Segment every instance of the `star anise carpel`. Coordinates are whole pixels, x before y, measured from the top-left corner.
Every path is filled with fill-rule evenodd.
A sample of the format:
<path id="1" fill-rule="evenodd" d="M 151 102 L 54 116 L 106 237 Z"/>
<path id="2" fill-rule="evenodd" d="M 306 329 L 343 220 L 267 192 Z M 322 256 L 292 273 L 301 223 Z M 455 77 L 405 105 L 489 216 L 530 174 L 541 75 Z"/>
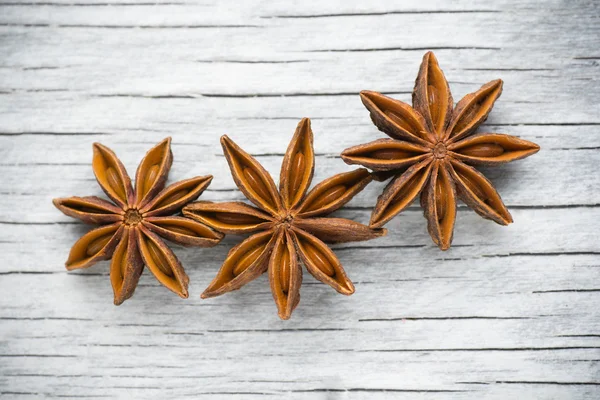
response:
<path id="1" fill-rule="evenodd" d="M 347 149 L 341 155 L 346 163 L 362 165 L 374 171 L 375 177 L 387 178 L 394 177 L 379 197 L 371 217 L 370 226 L 374 228 L 381 227 L 406 208 L 420 195 L 420 200 L 432 239 L 443 250 L 449 249 L 452 241 L 456 212 L 457 197 L 483 217 L 504 225 L 512 222 L 512 217 L 491 182 L 472 166 L 478 165 L 495 166 L 527 157 L 539 151 L 539 146 L 534 143 L 508 135 L 496 133 L 475 133 L 477 129 L 487 118 L 496 100 L 502 92 L 502 80 L 494 80 L 482 86 L 479 90 L 464 97 L 454 106 L 448 83 L 433 53 L 429 52 L 424 55 L 412 96 L 413 106 L 372 91 L 362 91 L 360 95 L 363 103 L 369 111 L 373 123 L 391 139 L 382 139 Z"/>
<path id="2" fill-rule="evenodd" d="M 302 274 L 299 258 L 316 279 L 327 284 L 340 293 L 350 296 L 354 291 L 354 286 L 347 276 L 339 260 L 325 242 L 343 242 L 369 240 L 386 234 L 385 229 L 373 229 L 348 219 L 325 217 L 345 205 L 373 179 L 367 169 L 360 169 L 336 175 L 318 184 L 309 192 L 314 170 L 315 159 L 313 147 L 313 136 L 309 119 L 305 118 L 300 122 L 285 154 L 281 168 L 279 190 L 270 175 L 254 157 L 244 151 L 227 136 L 221 137 L 221 143 L 234 180 L 239 189 L 256 207 L 240 202 L 213 203 L 209 202 L 195 202 L 182 209 L 185 216 L 192 218 L 226 234 L 253 234 L 231 250 L 215 278 L 202 295 L 203 298 L 214 297 L 237 289 L 268 271 L 270 286 L 281 319 L 288 319 L 299 302 Z"/>
<path id="3" fill-rule="evenodd" d="M 112 203 L 96 196 L 60 198 L 53 200 L 54 205 L 65 214 L 90 224 L 101 225 L 82 236 L 73 246 L 66 263 L 67 270 L 87 268 L 101 260 L 112 259 L 110 267 L 110 278 L 113 288 L 115 305 L 119 305 L 132 296 L 145 264 L 162 285 L 184 298 L 188 297 L 188 277 L 176 256 L 163 239 L 185 246 L 212 247 L 219 243 L 224 235 L 201 223 L 181 216 L 173 216 L 185 205 L 198 198 L 211 182 L 213 176 L 201 176 L 181 181 L 165 187 L 172 162 L 171 139 L 167 138 L 146 153 L 136 172 L 135 189 L 125 168 L 113 151 L 99 143 L 93 145 L 94 152 L 92 165 L 97 181 Z"/>

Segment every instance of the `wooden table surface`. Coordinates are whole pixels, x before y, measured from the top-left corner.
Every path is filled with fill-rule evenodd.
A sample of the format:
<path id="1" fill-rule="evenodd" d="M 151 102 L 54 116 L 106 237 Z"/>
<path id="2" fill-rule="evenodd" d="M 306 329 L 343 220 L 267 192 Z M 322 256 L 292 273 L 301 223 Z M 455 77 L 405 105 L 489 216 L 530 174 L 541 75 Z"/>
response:
<path id="1" fill-rule="evenodd" d="M 298 2 L 258 1 L 173 0 L 163 4 L 145 0 L 32 0 L 1 0 L 0 11 L 0 397 L 10 399 L 68 398 L 379 399 L 600 399 L 600 250 L 598 224 L 600 217 L 600 5 L 597 1 L 518 0 L 444 2 L 428 0 L 359 2 L 316 0 Z M 168 135 L 173 138 L 174 161 L 170 181 L 211 173 L 215 178 L 202 200 L 241 200 L 219 146 L 219 136 L 228 134 L 276 176 L 285 150 L 300 117 L 312 117 L 316 156 L 315 182 L 350 168 L 338 157 L 343 148 L 384 137 L 372 124 L 357 94 L 361 89 L 377 90 L 408 102 L 424 51 L 434 50 L 457 99 L 495 78 L 504 79 L 504 91 L 482 131 L 509 133 L 538 143 L 543 150 L 529 159 L 482 171 L 495 183 L 516 222 L 505 228 L 483 219 L 460 203 L 453 247 L 444 253 L 431 243 L 421 209 L 415 204 L 387 225 L 389 236 L 373 241 L 333 246 L 357 288 L 353 297 L 343 297 L 305 273 L 301 302 L 290 321 L 279 321 L 265 275 L 237 292 L 205 301 L 199 298 L 238 237 L 229 237 L 212 249 L 175 249 L 190 277 L 190 299 L 184 300 L 167 291 L 145 270 L 134 297 L 118 308 L 113 306 L 107 261 L 80 272 L 68 273 L 63 266 L 71 246 L 89 227 L 62 215 L 51 204 L 52 197 L 102 195 L 91 170 L 92 143 L 98 141 L 114 149 L 132 174 L 146 150 Z M 373 183 L 338 214 L 366 223 L 383 183 Z"/>

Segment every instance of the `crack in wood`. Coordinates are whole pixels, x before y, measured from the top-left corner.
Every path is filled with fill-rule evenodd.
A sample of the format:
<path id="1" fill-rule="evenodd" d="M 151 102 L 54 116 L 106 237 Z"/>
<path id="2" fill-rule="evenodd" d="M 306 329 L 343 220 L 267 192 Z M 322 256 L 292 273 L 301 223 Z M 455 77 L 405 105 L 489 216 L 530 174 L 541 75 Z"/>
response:
<path id="1" fill-rule="evenodd" d="M 159 6 L 182 5 L 189 4 L 182 2 L 162 2 L 136 3 L 130 2 L 116 3 L 118 2 L 110 3 L 103 2 L 77 3 L 44 2 L 0 2 L 0 6 L 15 6 L 19 7 L 21 6 L 25 7 L 30 6 L 45 6 L 68 7 L 121 7 L 144 6 Z"/>
<path id="2" fill-rule="evenodd" d="M 270 396 L 277 395 L 274 393 L 264 392 L 242 391 L 235 391 L 231 392 L 223 391 L 213 391 L 211 392 L 199 392 L 195 394 L 186 395 L 186 397 L 196 397 L 199 395 L 230 395 L 234 396 L 243 395 L 251 395 Z"/>
<path id="3" fill-rule="evenodd" d="M 193 62 L 202 63 L 220 63 L 243 64 L 282 64 L 303 63 L 307 63 L 312 60 L 196 60 Z"/>
<path id="4" fill-rule="evenodd" d="M 555 337 L 567 337 L 580 338 L 585 337 L 600 338 L 600 334 L 567 334 L 563 335 L 555 335 Z"/>
<path id="5" fill-rule="evenodd" d="M 512 71 L 519 72 L 542 71 L 554 71 L 557 69 L 551 68 L 522 68 L 512 67 L 510 68 L 462 68 L 462 70 L 469 71 L 506 71 L 510 72 Z"/>
<path id="6" fill-rule="evenodd" d="M 481 255 L 481 257 L 486 258 L 495 258 L 516 257 L 520 257 L 557 256 L 561 256 L 565 255 L 570 256 L 581 256 L 596 255 L 600 255 L 600 252 L 594 251 L 573 251 L 571 252 L 520 252 L 501 254 L 495 254 Z"/>
<path id="7" fill-rule="evenodd" d="M 50 163 L 46 162 L 31 162 L 33 163 L 25 162 L 19 162 L 15 163 L 0 163 L 0 166 L 15 167 L 23 167 L 28 166 L 26 167 L 37 166 L 89 166 L 89 163 L 65 162 Z M 19 195 L 23 195 L 25 193 L 19 193 Z M 7 194 L 6 192 L 0 194 Z M 30 195 L 34 193 L 29 193 Z"/>
<path id="8" fill-rule="evenodd" d="M 429 352 L 433 353 L 438 352 L 527 352 L 550 351 L 588 350 L 596 350 L 600 349 L 600 346 L 559 346 L 555 347 L 520 347 L 508 348 L 500 347 L 478 348 L 432 348 L 410 349 L 411 348 L 403 349 L 377 349 L 355 350 L 337 350 L 340 352 L 377 353 L 400 353 Z"/>
<path id="9" fill-rule="evenodd" d="M 448 320 L 528 320 L 538 318 L 536 317 L 505 317 L 483 316 L 459 316 L 455 317 L 405 317 L 383 318 L 359 319 L 358 322 L 384 322 L 401 321 L 399 322 L 408 321 L 425 321 Z"/>
<path id="10" fill-rule="evenodd" d="M 574 147 L 570 148 L 560 147 L 548 148 L 548 150 L 562 150 L 566 151 L 579 150 L 600 150 L 600 146 L 595 146 L 597 147 Z"/>
<path id="11" fill-rule="evenodd" d="M 600 292 L 600 289 L 594 289 L 561 289 L 545 290 L 533 291 L 531 292 L 535 294 L 556 293 L 575 293 L 596 292 Z M 595 253 L 599 254 L 600 256 L 600 253 Z"/>
<path id="12" fill-rule="evenodd" d="M 62 132 L 40 131 L 21 131 L 19 132 L 0 132 L 0 136 L 20 136 L 27 135 L 50 136 L 80 136 L 101 135 L 101 136 L 108 135 L 112 135 L 111 133 L 103 132 Z"/>
<path id="13" fill-rule="evenodd" d="M 517 123 L 487 123 L 487 126 L 600 126 L 600 122 L 546 122 L 542 123 L 528 122 L 521 122 Z"/>
<path id="14" fill-rule="evenodd" d="M 54 66 L 40 66 L 38 67 L 23 67 L 22 70 L 25 71 L 46 70 L 54 70 L 59 69 L 62 67 Z"/>
<path id="15" fill-rule="evenodd" d="M 73 355 L 51 354 L 0 354 L 0 358 L 77 358 L 78 356 Z"/>
<path id="16" fill-rule="evenodd" d="M 283 328 L 279 329 L 241 329 L 219 330 L 207 330 L 207 332 L 214 333 L 264 333 L 287 332 L 287 333 L 294 332 L 335 332 L 344 331 L 347 329 L 337 328 Z"/>
<path id="17" fill-rule="evenodd" d="M 282 117 L 275 117 L 264 116 L 260 117 L 244 117 L 222 118 L 218 119 L 224 119 L 231 120 L 229 119 L 240 120 L 287 120 L 298 121 L 303 118 L 302 116 Z M 331 116 L 327 117 L 310 117 L 311 121 L 314 120 L 338 120 L 351 119 L 351 117 L 338 117 Z"/>
<path id="18" fill-rule="evenodd" d="M 201 97 L 212 98 L 268 98 L 291 97 L 302 97 L 353 96 L 357 96 L 359 92 L 358 90 L 353 92 L 326 92 L 322 93 L 314 92 L 264 93 L 227 94 L 223 93 L 203 93 L 192 95 L 158 95 L 128 94 L 121 93 L 113 94 L 98 94 L 91 96 L 93 97 L 106 98 L 115 97 L 159 99 L 196 99 Z"/>
<path id="19" fill-rule="evenodd" d="M 76 221 L 70 222 L 72 221 L 67 221 L 45 222 L 35 222 L 13 221 L 0 221 L 0 224 L 7 225 L 61 225 L 79 225 Z"/>
<path id="20" fill-rule="evenodd" d="M 88 318 L 63 317 L 0 317 L 0 320 L 7 320 L 30 321 L 45 321 L 49 320 L 64 321 L 95 321 L 94 319 Z"/>
<path id="21" fill-rule="evenodd" d="M 559 209 L 565 209 L 588 208 L 596 208 L 600 207 L 600 203 L 594 203 L 590 204 L 576 204 L 554 205 L 511 205 L 507 208 L 514 209 L 530 210 Z"/>
<path id="22" fill-rule="evenodd" d="M 348 251 L 361 249 L 366 250 L 394 249 L 402 249 L 423 248 L 428 247 L 428 245 L 422 244 L 417 244 L 415 245 L 390 245 L 374 246 L 370 245 L 358 246 L 332 247 L 336 252 L 341 251 Z"/>
<path id="23" fill-rule="evenodd" d="M 50 275 L 61 274 L 61 275 L 67 272 L 69 272 L 65 270 L 66 271 L 14 271 L 10 271 L 0 272 L 0 275 Z M 84 274 L 87 275 L 94 275 L 92 274 Z M 102 275 L 100 274 L 95 274 L 98 275 Z"/>
<path id="24" fill-rule="evenodd" d="M 264 25 L 181 25 L 105 25 L 83 24 L 51 24 L 35 23 L 29 24 L 7 23 L 0 23 L 0 27 L 10 27 L 33 28 L 67 28 L 77 29 L 81 28 L 86 29 L 227 29 L 231 28 L 235 29 L 242 28 L 264 28 Z"/>
<path id="25" fill-rule="evenodd" d="M 507 384 L 530 385 L 563 385 L 570 386 L 568 385 L 583 386 L 588 386 L 590 385 L 595 386 L 600 385 L 600 382 L 577 382 L 545 381 L 495 381 L 495 383 L 500 384 Z"/>
<path id="26" fill-rule="evenodd" d="M 385 47 L 363 48 L 333 49 L 320 49 L 304 50 L 303 52 L 311 53 L 332 52 L 377 52 L 400 51 L 418 51 L 441 50 L 493 50 L 495 51 L 502 50 L 502 48 L 496 47 L 472 46 L 429 46 L 427 47 Z"/>
<path id="27" fill-rule="evenodd" d="M 318 393 L 337 392 L 341 393 L 348 392 L 355 392 L 378 393 L 385 393 L 387 392 L 392 393 L 396 392 L 397 393 L 452 393 L 469 392 L 469 390 L 447 389 L 409 389 L 387 388 L 347 388 L 343 389 L 333 388 L 316 388 L 314 389 L 299 389 L 289 391 L 295 393 Z"/>
<path id="28" fill-rule="evenodd" d="M 297 15 L 283 15 L 261 16 L 261 18 L 270 19 L 310 19 L 325 18 L 348 17 L 378 16 L 395 15 L 418 15 L 441 14 L 477 14 L 500 13 L 503 11 L 499 10 L 489 10 L 484 9 L 480 10 L 412 10 L 371 12 L 349 13 L 341 13 Z"/>

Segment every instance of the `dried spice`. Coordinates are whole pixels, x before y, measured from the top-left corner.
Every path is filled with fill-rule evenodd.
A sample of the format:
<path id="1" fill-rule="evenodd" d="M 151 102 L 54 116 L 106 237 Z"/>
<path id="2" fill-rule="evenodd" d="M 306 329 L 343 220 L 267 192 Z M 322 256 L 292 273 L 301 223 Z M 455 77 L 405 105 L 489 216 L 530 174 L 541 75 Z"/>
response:
<path id="1" fill-rule="evenodd" d="M 299 124 L 284 157 L 278 190 L 271 176 L 252 156 L 245 152 L 225 135 L 220 139 L 235 182 L 244 195 L 259 208 L 240 202 L 215 203 L 198 201 L 183 208 L 183 214 L 227 234 L 255 233 L 233 248 L 229 253 L 216 277 L 202 295 L 203 299 L 213 297 L 238 289 L 267 271 L 272 293 L 281 319 L 288 319 L 300 300 L 299 292 L 302 280 L 302 271 L 298 260 L 299 256 L 309 272 L 318 280 L 329 285 L 338 292 L 347 295 L 354 293 L 354 287 L 334 253 L 324 242 L 343 242 L 369 240 L 386 234 L 385 229 L 373 229 L 348 219 L 323 217 L 340 208 L 349 201 L 371 181 L 372 177 L 366 169 L 360 169 L 336 175 L 322 182 L 306 194 L 311 183 L 314 169 L 313 137 L 309 119 L 303 119 Z"/>
<path id="2" fill-rule="evenodd" d="M 347 164 L 358 164 L 376 171 L 374 175 L 381 180 L 394 177 L 380 196 L 371 217 L 370 226 L 374 228 L 381 227 L 413 202 L 420 193 L 421 205 L 428 223 L 428 230 L 434 242 L 444 251 L 451 246 L 456 214 L 456 200 L 457 196 L 482 217 L 504 225 L 512 222 L 512 218 L 491 182 L 475 169 L 473 165 L 494 166 L 527 157 L 539 151 L 539 145 L 513 136 L 494 133 L 475 134 L 476 129 L 485 121 L 502 90 L 502 80 L 496 80 L 483 85 L 478 91 L 467 95 L 453 107 L 453 99 L 446 79 L 433 53 L 427 52 L 423 59 L 412 96 L 413 106 L 372 91 L 361 91 L 362 104 L 369 110 L 372 122 L 392 139 L 382 139 L 347 149 L 341 155 Z"/>
<path id="3" fill-rule="evenodd" d="M 199 222 L 179 216 L 171 216 L 188 203 L 197 199 L 210 184 L 212 176 L 196 177 L 175 183 L 165 188 L 172 161 L 171 139 L 167 138 L 150 150 L 142 160 L 136 172 L 135 189 L 122 163 L 110 149 L 98 143 L 93 144 L 94 153 L 92 166 L 98 183 L 114 204 L 95 196 L 53 199 L 54 205 L 65 214 L 91 224 L 101 225 L 81 237 L 72 248 L 66 264 L 68 270 L 88 268 L 100 260 L 112 259 L 110 267 L 110 277 L 114 293 L 114 302 L 116 306 L 132 296 L 145 264 L 163 285 L 183 298 L 188 298 L 188 277 L 176 256 L 160 237 L 185 246 L 213 247 L 222 240 L 222 234 Z"/>

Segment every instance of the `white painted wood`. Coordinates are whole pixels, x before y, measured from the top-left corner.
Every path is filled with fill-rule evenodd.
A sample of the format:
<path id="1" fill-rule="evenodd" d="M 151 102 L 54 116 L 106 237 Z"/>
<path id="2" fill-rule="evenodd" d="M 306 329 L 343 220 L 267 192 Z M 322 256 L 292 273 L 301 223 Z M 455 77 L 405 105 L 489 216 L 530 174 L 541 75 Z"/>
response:
<path id="1" fill-rule="evenodd" d="M 0 4 L 0 295 L 0 397 L 10 399 L 71 398 L 378 399 L 595 399 L 600 397 L 600 250 L 597 223 L 600 219 L 600 96 L 599 69 L 600 9 L 596 1 L 520 0 L 441 2 L 429 0 L 352 2 L 348 1 L 259 2 L 100 0 L 3 0 Z M 290 321 L 279 321 L 265 276 L 235 293 L 204 301 L 199 296 L 238 237 L 229 237 L 213 249 L 175 249 L 191 279 L 189 300 L 178 299 L 145 273 L 133 298 L 120 307 L 113 307 L 107 262 L 81 272 L 67 273 L 63 266 L 71 244 L 89 228 L 62 215 L 50 204 L 53 196 L 102 195 L 91 174 L 91 144 L 98 140 L 114 149 L 132 173 L 146 150 L 165 136 L 173 136 L 174 162 L 170 181 L 210 173 L 216 178 L 202 200 L 242 200 L 233 183 L 217 139 L 226 133 L 258 158 L 276 178 L 283 153 L 300 117 L 312 117 L 317 157 L 315 183 L 337 172 L 351 170 L 337 156 L 346 147 L 383 137 L 372 124 L 356 93 L 363 89 L 378 90 L 408 102 L 423 52 L 434 49 L 457 100 L 491 79 L 503 78 L 505 90 L 483 129 L 513 134 L 539 143 L 543 150 L 529 159 L 482 171 L 496 184 L 516 222 L 507 228 L 484 220 L 465 207 L 459 209 L 453 248 L 443 253 L 432 244 L 417 204 L 388 224 L 389 236 L 374 241 L 334 246 L 358 291 L 351 297 L 340 296 L 305 273 L 301 302 Z M 383 184 L 373 183 L 338 214 L 365 223 Z"/>

